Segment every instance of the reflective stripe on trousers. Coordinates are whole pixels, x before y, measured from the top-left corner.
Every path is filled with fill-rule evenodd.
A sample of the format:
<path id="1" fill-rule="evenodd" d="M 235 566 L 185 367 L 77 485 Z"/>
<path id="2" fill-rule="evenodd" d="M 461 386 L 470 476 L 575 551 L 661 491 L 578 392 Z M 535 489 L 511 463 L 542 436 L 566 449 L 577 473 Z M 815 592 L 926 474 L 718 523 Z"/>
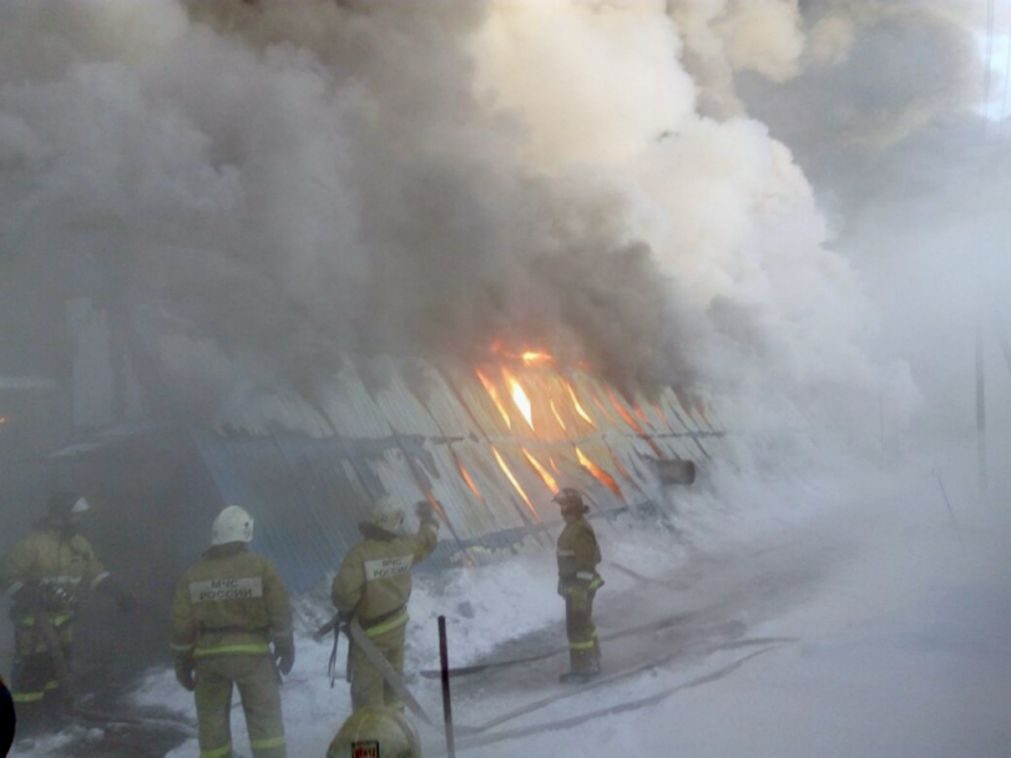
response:
<path id="1" fill-rule="evenodd" d="M 194 653 L 196 659 L 218 655 L 239 654 L 262 655 L 270 653 L 270 648 L 268 643 L 248 643 L 244 644 L 224 645 L 207 648 L 197 648 Z"/>

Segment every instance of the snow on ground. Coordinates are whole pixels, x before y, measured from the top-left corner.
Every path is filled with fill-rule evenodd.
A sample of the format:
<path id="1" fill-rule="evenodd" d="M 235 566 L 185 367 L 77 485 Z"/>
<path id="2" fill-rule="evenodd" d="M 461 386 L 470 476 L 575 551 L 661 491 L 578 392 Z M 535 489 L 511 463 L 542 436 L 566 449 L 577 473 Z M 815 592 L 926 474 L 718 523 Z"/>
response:
<path id="1" fill-rule="evenodd" d="M 482 734 L 512 737 L 476 746 L 459 734 L 459 753 L 492 758 L 522 755 L 986 756 L 1011 754 L 1011 724 L 1005 715 L 1011 680 L 1011 571 L 1007 558 L 1011 519 L 995 507 L 972 507 L 960 483 L 949 487 L 960 530 L 955 532 L 931 468 L 921 460 L 888 477 L 771 476 L 759 487 L 755 472 L 742 472 L 738 486 L 725 479 L 719 499 L 703 487 L 669 505 L 677 530 L 658 528 L 656 519 L 628 517 L 598 524 L 607 583 L 598 597 L 596 617 L 602 636 L 673 615 L 680 620 L 671 628 L 604 643 L 605 672 L 617 679 L 582 693 L 560 686 L 555 679 L 566 666 L 565 655 L 454 680 L 454 711 L 458 725 L 490 725 Z M 436 617 L 446 614 L 454 665 L 564 647 L 562 604 L 556 594 L 553 555 L 547 550 L 515 555 L 480 555 L 481 566 L 420 574 L 412 599 L 407 668 L 409 684 L 430 715 L 441 714 L 439 682 L 416 674 L 437 665 Z M 301 636 L 296 667 L 282 689 L 290 755 L 320 756 L 349 709 L 348 687 L 341 677 L 332 690 L 325 674 L 330 647 Z M 149 672 L 133 696 L 138 705 L 157 706 L 193 718 L 192 699 L 166 669 Z M 443 751 L 440 731 L 421 728 L 427 756 Z M 232 719 L 238 751 L 249 753 L 239 706 Z M 541 727 L 617 707 L 624 709 L 558 729 Z M 67 742 L 69 730 L 30 752 L 41 756 Z M 198 754 L 192 739 L 168 754 L 174 758 Z M 507 714 L 544 700 L 528 713 Z M 344 639 L 337 666 L 343 671 Z"/>
<path id="2" fill-rule="evenodd" d="M 833 569 L 802 601 L 749 628 L 748 637 L 796 637 L 798 642 L 780 645 L 722 677 L 677 692 L 652 706 L 597 719 L 571 728 L 485 746 L 469 754 L 492 757 L 523 755 L 843 756 L 1003 756 L 1011 754 L 1011 721 L 1006 717 L 1011 678 L 1011 567 L 1007 559 L 1011 525 L 1004 513 L 989 513 L 985 528 L 962 526 L 960 543 L 936 491 L 929 491 L 923 478 L 848 507 L 845 512 L 799 531 L 815 544 L 851 523 L 862 539 L 843 543 Z M 718 670 L 735 656 L 731 650 L 683 666 L 663 667 L 628 684 L 625 692 L 607 692 L 568 703 L 568 714 L 647 696 Z M 801 555 L 784 544 L 781 553 L 789 561 Z M 549 721 L 541 713 L 529 723 Z"/>

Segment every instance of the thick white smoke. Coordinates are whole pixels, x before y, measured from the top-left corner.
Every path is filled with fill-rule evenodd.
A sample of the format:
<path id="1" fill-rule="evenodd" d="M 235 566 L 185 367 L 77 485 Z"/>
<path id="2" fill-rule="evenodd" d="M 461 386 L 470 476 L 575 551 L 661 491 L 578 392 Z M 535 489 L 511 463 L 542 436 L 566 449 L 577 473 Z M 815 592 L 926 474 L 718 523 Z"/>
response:
<path id="1" fill-rule="evenodd" d="M 900 413 L 915 395 L 901 367 L 873 363 L 861 346 L 875 318 L 848 263 L 831 249 L 825 220 L 789 149 L 744 112 L 734 81 L 745 72 L 778 83 L 797 75 L 810 60 L 800 8 L 789 0 L 678 2 L 557 0 L 416 3 L 315 0 L 240 2 L 7 0 L 0 9 L 0 199 L 6 252 L 45 278 L 64 271 L 67 292 L 114 299 L 135 320 L 172 367 L 186 367 L 191 391 L 214 406 L 238 380 L 301 389 L 327 376 L 342 349 L 471 354 L 498 336 L 588 358 L 614 380 L 709 386 L 739 405 L 774 409 L 780 396 L 805 405 L 831 394 L 835 409 L 883 395 Z M 84 259 L 94 281 L 79 281 Z"/>

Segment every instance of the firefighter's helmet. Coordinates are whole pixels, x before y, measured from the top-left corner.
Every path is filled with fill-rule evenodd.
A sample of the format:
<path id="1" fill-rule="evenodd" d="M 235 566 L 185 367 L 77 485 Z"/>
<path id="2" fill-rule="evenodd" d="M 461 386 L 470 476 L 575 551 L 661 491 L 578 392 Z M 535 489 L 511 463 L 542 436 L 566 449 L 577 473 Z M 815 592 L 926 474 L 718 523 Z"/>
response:
<path id="1" fill-rule="evenodd" d="M 554 502 L 558 503 L 563 514 L 569 512 L 585 513 L 589 509 L 585 506 L 581 493 L 575 489 L 567 487 L 560 490 L 553 498 Z"/>
<path id="2" fill-rule="evenodd" d="M 211 544 L 215 546 L 235 542 L 250 543 L 253 538 L 254 520 L 250 514 L 238 505 L 229 505 L 222 510 L 213 523 Z"/>
<path id="3" fill-rule="evenodd" d="M 390 507 L 388 504 L 383 504 L 376 510 L 371 515 L 368 523 L 372 526 L 383 531 L 393 534 L 400 534 L 405 518 L 403 511 L 399 509 Z"/>
<path id="4" fill-rule="evenodd" d="M 355 711 L 344 723 L 331 743 L 326 758 L 354 758 L 361 756 L 380 758 L 421 758 L 420 742 L 417 733 L 410 721 L 399 711 L 388 707 L 366 706 Z"/>

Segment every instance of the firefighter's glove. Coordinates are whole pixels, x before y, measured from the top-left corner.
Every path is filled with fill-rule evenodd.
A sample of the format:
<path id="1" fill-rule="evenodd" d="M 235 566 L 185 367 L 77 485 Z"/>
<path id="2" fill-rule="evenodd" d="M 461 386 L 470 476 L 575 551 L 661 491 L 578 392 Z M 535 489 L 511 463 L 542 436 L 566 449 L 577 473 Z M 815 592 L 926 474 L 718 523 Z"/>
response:
<path id="1" fill-rule="evenodd" d="M 194 663 L 192 658 L 186 657 L 181 657 L 176 659 L 175 664 L 175 676 L 180 685 L 185 689 L 192 692 L 195 688 L 196 684 L 194 673 Z"/>
<path id="2" fill-rule="evenodd" d="M 289 641 L 281 644 L 274 643 L 274 654 L 278 670 L 284 675 L 288 675 L 291 671 L 294 665 L 295 659 L 295 652 L 293 643 Z"/>
<path id="3" fill-rule="evenodd" d="M 427 501 L 419 501 L 415 506 L 415 511 L 418 518 L 421 523 L 436 523 L 436 518 L 431 503 Z"/>

